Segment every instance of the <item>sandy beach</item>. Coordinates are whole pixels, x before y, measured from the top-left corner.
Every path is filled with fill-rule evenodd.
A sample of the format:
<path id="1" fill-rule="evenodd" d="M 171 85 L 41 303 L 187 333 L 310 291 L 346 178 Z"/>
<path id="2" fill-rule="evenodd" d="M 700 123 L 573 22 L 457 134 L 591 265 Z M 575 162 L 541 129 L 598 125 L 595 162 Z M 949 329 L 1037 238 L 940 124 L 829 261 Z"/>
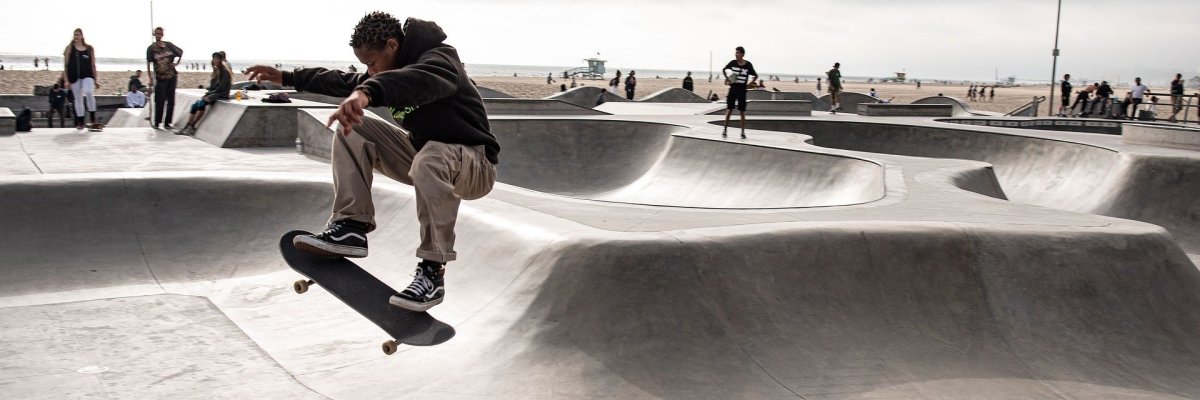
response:
<path id="1" fill-rule="evenodd" d="M 860 81 L 848 81 L 843 84 L 847 91 L 866 93 L 874 87 L 881 98 L 891 98 L 898 103 L 908 103 L 921 98 L 943 94 L 964 99 L 969 85 L 955 84 L 923 83 L 919 90 L 913 83 L 868 83 Z M 569 86 L 571 81 L 557 78 L 555 83 L 547 84 L 544 77 L 507 77 L 481 76 L 473 77 L 477 84 L 521 98 L 536 99 L 552 95 L 560 91 L 560 84 L 565 83 Z M 1049 88 L 1045 86 L 1020 86 L 1016 87 L 997 87 L 994 101 L 970 103 L 975 109 L 1005 113 L 1013 110 L 1031 101 L 1034 96 L 1045 96 L 1049 94 Z M 37 71 L 8 70 L 0 72 L 0 94 L 32 94 L 34 85 L 50 85 L 58 79 L 62 71 Z M 100 88 L 96 93 L 108 95 L 122 93 L 131 73 L 127 71 L 101 71 L 99 78 Z M 635 97 L 640 98 L 665 88 L 682 86 L 682 77 L 665 78 L 641 77 Z M 801 91 L 816 92 L 816 81 L 768 81 L 766 87 L 786 92 Z M 711 83 L 705 78 L 695 80 L 695 92 L 702 97 L 715 91 L 723 100 L 728 89 L 720 79 L 714 79 Z M 209 84 L 210 72 L 184 71 L 180 73 L 179 88 L 192 88 Z M 607 80 L 575 80 L 578 85 L 607 87 Z M 1151 88 L 1154 92 L 1163 93 L 1167 92 L 1166 88 Z M 234 81 L 244 80 L 245 75 L 235 74 Z M 1117 87 L 1118 94 L 1128 89 Z M 143 84 L 150 81 L 143 75 Z M 620 95 L 624 94 L 622 85 Z"/>

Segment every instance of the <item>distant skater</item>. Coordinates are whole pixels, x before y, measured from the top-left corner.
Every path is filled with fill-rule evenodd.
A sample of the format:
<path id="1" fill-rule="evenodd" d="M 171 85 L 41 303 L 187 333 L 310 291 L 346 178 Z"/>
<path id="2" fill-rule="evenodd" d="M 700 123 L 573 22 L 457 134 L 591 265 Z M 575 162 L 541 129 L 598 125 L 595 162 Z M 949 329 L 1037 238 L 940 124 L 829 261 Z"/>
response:
<path id="1" fill-rule="evenodd" d="M 180 135 L 194 135 L 199 124 L 206 112 L 207 108 L 220 100 L 228 100 L 232 81 L 232 72 L 227 63 L 226 53 L 222 51 L 212 53 L 211 64 L 213 68 L 207 92 L 191 106 L 189 119 L 186 125 L 173 133 Z"/>
<path id="2" fill-rule="evenodd" d="M 95 52 L 93 46 L 87 44 L 81 28 L 75 28 L 72 41 L 64 50 L 64 71 L 62 75 L 64 81 L 68 82 L 74 94 L 74 120 L 76 129 L 84 129 L 84 108 L 89 112 L 91 123 L 96 123 L 96 103 L 93 90 L 100 88 L 100 84 L 96 80 L 96 65 Z"/>
<path id="3" fill-rule="evenodd" d="M 155 40 L 146 50 L 147 68 L 153 80 L 154 113 L 152 127 L 157 130 L 162 122 L 164 129 L 171 130 L 172 126 L 176 87 L 178 82 L 178 74 L 176 68 L 182 60 L 183 50 L 169 41 L 162 41 L 164 31 L 162 27 L 156 27 L 153 32 Z"/>
<path id="4" fill-rule="evenodd" d="M 741 119 L 741 138 L 746 140 L 745 127 L 746 98 L 748 86 L 756 83 L 759 79 L 752 63 L 744 59 L 745 51 L 741 45 L 735 48 L 735 59 L 731 61 L 721 70 L 729 89 L 726 99 L 727 107 L 725 118 L 725 123 L 722 133 L 722 137 L 727 137 L 728 124 L 734 107 L 738 109 Z"/>
<path id="5" fill-rule="evenodd" d="M 1060 96 L 1061 104 L 1058 112 L 1058 116 L 1066 118 L 1068 109 L 1070 109 L 1070 102 L 1072 90 L 1072 86 L 1070 80 L 1071 75 L 1069 73 L 1064 75 L 1060 87 L 1061 91 Z"/>
<path id="6" fill-rule="evenodd" d="M 682 84 L 682 88 L 690 92 L 694 92 L 694 82 L 692 76 L 692 72 L 688 71 L 686 76 L 683 80 Z"/>
<path id="7" fill-rule="evenodd" d="M 828 80 L 827 84 L 831 102 L 830 112 L 835 113 L 841 109 L 840 103 L 838 99 L 838 95 L 842 90 L 842 85 L 840 69 L 840 63 L 835 62 L 832 69 L 826 73 Z"/>
<path id="8" fill-rule="evenodd" d="M 260 79 L 307 92 L 346 98 L 329 118 L 326 125 L 338 124 L 332 138 L 333 207 L 327 230 L 317 234 L 296 236 L 292 244 L 302 251 L 333 257 L 367 257 L 367 234 L 376 228 L 376 212 L 371 193 L 375 172 L 414 187 L 415 208 L 420 227 L 420 242 L 416 249 L 417 265 L 413 281 L 406 289 L 386 300 L 391 305 L 413 311 L 424 311 L 442 302 L 445 294 L 444 277 L 447 263 L 455 260 L 455 226 L 462 201 L 482 198 L 493 189 L 500 146 L 492 133 L 482 99 L 470 81 L 455 48 L 443 42 L 448 37 L 435 22 L 409 18 L 403 23 L 385 12 L 373 12 L 363 17 L 354 28 L 349 44 L 358 60 L 367 66 L 366 74 L 351 74 L 317 67 L 284 72 L 268 66 L 257 65 L 247 69 L 250 80 Z M 403 128 L 363 115 L 366 107 L 388 107 Z M 388 242 L 388 248 L 401 245 Z"/>
<path id="9" fill-rule="evenodd" d="M 1172 100 L 1172 114 L 1167 121 L 1172 122 L 1177 122 L 1177 114 L 1183 109 L 1182 98 L 1184 91 L 1184 81 L 1182 78 L 1182 74 L 1177 73 L 1174 80 L 1170 81 L 1170 93 Z"/>
<path id="10" fill-rule="evenodd" d="M 635 71 L 631 70 L 626 78 L 624 82 L 625 86 L 626 97 L 629 101 L 634 99 L 637 82 L 635 75 Z"/>

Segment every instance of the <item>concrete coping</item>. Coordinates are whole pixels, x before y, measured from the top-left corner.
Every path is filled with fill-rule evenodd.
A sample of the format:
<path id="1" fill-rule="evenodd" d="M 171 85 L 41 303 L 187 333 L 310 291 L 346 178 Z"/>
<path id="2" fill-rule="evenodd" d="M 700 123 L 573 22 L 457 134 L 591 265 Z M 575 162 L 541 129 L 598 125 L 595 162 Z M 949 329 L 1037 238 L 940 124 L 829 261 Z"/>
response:
<path id="1" fill-rule="evenodd" d="M 953 106 L 946 104 L 907 104 L 885 103 L 861 103 L 857 105 L 857 114 L 864 116 L 903 116 L 926 117 L 949 117 L 953 116 Z"/>
<path id="2" fill-rule="evenodd" d="M 1122 129 L 1122 142 L 1128 144 L 1144 145 L 1200 151 L 1200 129 L 1190 127 L 1141 124 L 1123 124 Z"/>
<path id="3" fill-rule="evenodd" d="M 0 107 L 0 119 L 15 119 L 16 117 L 14 113 L 9 108 L 5 107 Z"/>

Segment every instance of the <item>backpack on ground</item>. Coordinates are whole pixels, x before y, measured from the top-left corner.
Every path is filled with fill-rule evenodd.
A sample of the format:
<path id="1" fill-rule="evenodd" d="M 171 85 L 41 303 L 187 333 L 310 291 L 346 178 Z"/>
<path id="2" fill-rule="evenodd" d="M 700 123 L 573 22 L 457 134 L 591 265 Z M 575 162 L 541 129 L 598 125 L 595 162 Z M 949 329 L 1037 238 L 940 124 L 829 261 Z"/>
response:
<path id="1" fill-rule="evenodd" d="M 16 119 L 15 130 L 18 132 L 30 132 L 32 129 L 32 112 L 27 106 L 19 113 Z"/>

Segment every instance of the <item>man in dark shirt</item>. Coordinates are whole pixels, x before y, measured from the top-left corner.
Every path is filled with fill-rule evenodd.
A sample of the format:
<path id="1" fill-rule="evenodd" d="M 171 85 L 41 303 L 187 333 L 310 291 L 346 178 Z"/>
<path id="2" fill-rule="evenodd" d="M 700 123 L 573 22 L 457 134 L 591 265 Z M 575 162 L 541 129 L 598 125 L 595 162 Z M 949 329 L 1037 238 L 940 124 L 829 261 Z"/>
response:
<path id="1" fill-rule="evenodd" d="M 143 90 L 146 86 L 142 83 L 141 78 L 142 74 L 142 70 L 137 70 L 135 74 L 131 76 L 128 85 L 128 91 L 139 91 Z"/>
<path id="2" fill-rule="evenodd" d="M 468 77 L 455 48 L 443 42 L 447 36 L 437 23 L 410 18 L 403 23 L 385 12 L 373 12 L 361 18 L 349 41 L 358 60 L 367 67 L 366 73 L 346 73 L 317 67 L 284 72 L 260 64 L 247 69 L 250 81 L 259 79 L 309 92 L 346 98 L 326 122 L 331 126 L 337 122 L 331 150 L 334 190 L 333 208 L 327 231 L 318 234 L 297 236 L 293 242 L 298 250 L 333 257 L 367 257 L 367 233 L 377 228 L 371 192 L 374 171 L 413 187 L 421 240 L 415 254 L 420 259 L 413 282 L 404 290 L 388 300 L 392 306 L 420 312 L 443 302 L 445 264 L 456 259 L 454 230 L 461 201 L 478 199 L 489 193 L 494 185 L 500 147 L 492 133 L 482 99 Z M 393 116 L 408 133 L 380 119 L 364 117 L 364 108 L 389 106 Z"/>
<path id="3" fill-rule="evenodd" d="M 726 137 L 729 119 L 735 106 L 739 110 L 741 118 L 741 138 L 746 140 L 745 124 L 746 96 L 748 85 L 757 82 L 758 77 L 752 63 L 744 59 L 745 50 L 741 45 L 735 48 L 735 59 L 731 61 L 721 70 L 729 87 L 726 100 L 727 104 L 727 109 L 722 137 Z"/>
<path id="4" fill-rule="evenodd" d="M 1061 95 L 1060 93 L 1061 101 L 1058 116 L 1062 117 L 1066 117 L 1066 110 L 1069 108 L 1070 98 L 1072 91 L 1072 86 L 1070 82 L 1071 74 L 1065 74 L 1061 83 Z"/>
<path id="5" fill-rule="evenodd" d="M 1174 80 L 1171 81 L 1170 86 L 1170 93 L 1172 97 L 1173 112 L 1167 121 L 1172 122 L 1177 122 L 1177 114 L 1183 109 L 1182 100 L 1184 89 L 1184 81 L 1182 78 L 1182 74 L 1177 73 Z"/>
<path id="6" fill-rule="evenodd" d="M 1099 86 L 1096 92 L 1096 111 L 1102 118 L 1108 115 L 1110 103 L 1109 102 L 1111 97 L 1114 92 L 1107 82 L 1108 81 L 1102 81 Z"/>
<path id="7" fill-rule="evenodd" d="M 688 70 L 687 75 L 683 80 L 682 88 L 690 92 L 694 91 L 694 82 L 692 77 L 692 73 Z"/>
<path id="8" fill-rule="evenodd" d="M 635 71 L 631 70 L 626 78 L 624 82 L 625 88 L 626 96 L 628 100 L 634 100 L 637 82 L 635 75 Z"/>
<path id="9" fill-rule="evenodd" d="M 58 114 L 60 122 L 60 126 L 65 127 L 65 112 L 64 108 L 68 97 L 67 89 L 65 91 L 60 83 L 55 83 L 52 88 L 49 94 L 49 109 L 46 114 L 48 122 L 48 127 L 53 128 L 53 117 L 56 112 Z"/>

